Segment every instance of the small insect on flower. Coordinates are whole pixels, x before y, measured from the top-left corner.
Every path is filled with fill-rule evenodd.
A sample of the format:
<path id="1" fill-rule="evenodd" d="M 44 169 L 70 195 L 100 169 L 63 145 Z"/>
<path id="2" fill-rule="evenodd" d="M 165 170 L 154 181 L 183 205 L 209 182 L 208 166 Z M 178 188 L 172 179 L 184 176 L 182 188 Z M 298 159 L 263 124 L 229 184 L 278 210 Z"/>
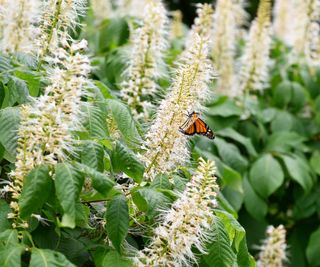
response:
<path id="1" fill-rule="evenodd" d="M 184 134 L 187 135 L 191 135 L 198 134 L 203 135 L 209 138 L 209 139 L 213 139 L 215 138 L 215 134 L 214 133 L 204 121 L 199 117 L 199 113 L 193 111 L 192 113 L 188 114 L 188 118 L 185 123 L 181 126 L 179 127 L 179 131 Z"/>

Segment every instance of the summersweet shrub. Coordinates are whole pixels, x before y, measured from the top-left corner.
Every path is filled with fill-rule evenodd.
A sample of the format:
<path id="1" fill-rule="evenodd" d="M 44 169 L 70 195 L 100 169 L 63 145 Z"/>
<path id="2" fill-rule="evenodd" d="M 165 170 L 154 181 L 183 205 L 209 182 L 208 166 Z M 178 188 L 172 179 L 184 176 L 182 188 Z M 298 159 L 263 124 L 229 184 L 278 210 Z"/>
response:
<path id="1" fill-rule="evenodd" d="M 319 266 L 320 222 L 319 181 L 320 87 L 320 4 L 318 0 L 275 1 L 261 0 L 256 16 L 251 22 L 244 8 L 249 4 L 242 0 L 218 0 L 213 8 L 210 4 L 195 4 L 197 16 L 190 30 L 183 24 L 180 11 L 172 12 L 159 0 L 94 1 L 78 0 L 0 0 L 0 262 L 0 266 L 96 266 L 100 267 L 159 266 L 244 267 Z M 192 111 L 197 112 L 216 134 L 215 140 L 199 135 L 189 137 L 178 131 Z M 293 21 L 288 11 L 302 19 Z"/>

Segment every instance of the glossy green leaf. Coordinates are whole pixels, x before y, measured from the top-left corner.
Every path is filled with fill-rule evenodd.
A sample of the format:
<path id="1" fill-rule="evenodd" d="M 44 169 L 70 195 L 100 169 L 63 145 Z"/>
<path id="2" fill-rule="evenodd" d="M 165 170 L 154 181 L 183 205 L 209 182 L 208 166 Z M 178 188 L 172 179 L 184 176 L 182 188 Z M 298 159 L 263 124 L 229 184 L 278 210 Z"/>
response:
<path id="1" fill-rule="evenodd" d="M 218 152 L 221 158 L 227 165 L 236 170 L 240 172 L 242 172 L 246 169 L 248 162 L 240 153 L 239 149 L 234 145 L 227 142 L 220 138 L 216 138 L 215 141 L 216 147 L 217 145 Z"/>
<path id="2" fill-rule="evenodd" d="M 122 143 L 117 142 L 115 147 L 111 154 L 111 159 L 112 167 L 114 172 L 123 172 L 133 179 L 138 183 L 142 181 L 144 171 L 144 167 L 140 161 L 136 158 L 135 154 L 128 149 L 128 148 L 121 144 Z"/>
<path id="3" fill-rule="evenodd" d="M 208 109 L 207 111 L 206 109 L 206 114 L 213 116 L 229 117 L 230 116 L 240 116 L 242 112 L 241 108 L 236 105 L 235 102 L 230 99 L 226 97 L 221 97 L 216 100 L 218 101 L 213 102 Z"/>
<path id="4" fill-rule="evenodd" d="M 286 80 L 285 80 L 279 84 L 274 90 L 273 95 L 274 101 L 277 106 L 283 108 L 281 107 L 286 107 L 290 101 L 292 97 L 292 93 L 291 82 Z"/>
<path id="5" fill-rule="evenodd" d="M 10 155 L 15 156 L 16 153 L 17 141 L 18 138 L 17 133 L 20 122 L 20 118 L 19 109 L 15 107 L 10 109 L 10 107 L 4 109 L 0 111 L 0 140 L 1 144 L 5 147 L 6 150 Z"/>
<path id="6" fill-rule="evenodd" d="M 312 154 L 312 155 L 310 159 L 310 164 L 314 171 L 315 172 L 319 175 L 320 175 L 320 151 L 314 151 Z"/>
<path id="7" fill-rule="evenodd" d="M 284 180 L 284 175 L 283 171 L 279 162 L 275 159 L 269 154 L 263 154 L 259 159 L 255 161 L 251 167 L 249 175 L 250 182 L 252 186 L 257 193 L 264 198 L 266 198 L 276 191 L 282 184 Z"/>
<path id="8" fill-rule="evenodd" d="M 81 147 L 81 162 L 86 165 L 100 172 L 104 172 L 104 151 L 103 146 L 95 142 L 91 141 L 84 141 Z"/>
<path id="9" fill-rule="evenodd" d="M 271 126 L 272 132 L 287 131 L 287 132 L 293 129 L 294 125 L 294 119 L 292 115 L 288 112 L 284 111 L 277 111 L 277 112 L 273 121 L 271 122 Z"/>
<path id="10" fill-rule="evenodd" d="M 160 208 L 165 208 L 169 201 L 167 197 L 162 193 L 155 190 L 156 189 L 148 188 L 142 188 L 140 189 L 139 189 L 133 193 L 133 200 L 137 206 L 141 211 L 147 212 L 147 214 L 151 216 L 155 215 L 160 212 L 159 211 Z"/>
<path id="11" fill-rule="evenodd" d="M 0 232 L 0 248 L 2 247 L 6 248 L 14 246 L 17 246 L 19 241 L 18 240 L 18 234 L 17 230 L 9 229 L 2 232 Z"/>
<path id="12" fill-rule="evenodd" d="M 80 171 L 79 171 L 71 165 L 66 163 L 60 163 L 56 165 L 55 172 L 55 177 L 54 182 L 55 186 L 56 194 L 64 213 L 63 214 L 61 225 L 63 227 L 68 227 L 73 228 L 75 227 L 76 207 L 76 202 L 78 201 L 80 192 L 84 181 L 84 177 Z"/>
<path id="13" fill-rule="evenodd" d="M 107 204 L 106 219 L 107 223 L 106 228 L 108 236 L 112 243 L 119 253 L 121 249 L 121 245 L 125 238 L 127 234 L 129 226 L 129 217 L 127 201 L 124 195 L 117 195 L 112 198 L 112 200 Z"/>
<path id="14" fill-rule="evenodd" d="M 0 246 L 0 266 L 7 267 L 21 267 L 21 255 L 25 248 L 24 246 L 17 244 L 18 245 L 14 246 L 3 249 L 2 250 Z"/>
<path id="15" fill-rule="evenodd" d="M 265 201 L 259 196 L 255 192 L 247 178 L 245 177 L 243 181 L 244 191 L 245 192 L 244 197 L 244 203 L 247 211 L 251 216 L 257 220 L 261 220 L 265 217 L 266 213 L 267 215 L 268 207 Z"/>
<path id="16" fill-rule="evenodd" d="M 88 132 L 90 138 L 95 139 L 93 138 L 102 139 L 106 139 L 108 131 L 107 132 L 106 117 L 106 113 L 101 109 L 97 106 L 93 105 L 84 105 L 83 110 L 86 119 L 84 123 L 84 126 Z"/>
<path id="17" fill-rule="evenodd" d="M 300 184 L 303 189 L 308 193 L 311 189 L 313 185 L 313 180 L 310 174 L 310 167 L 305 163 L 303 159 L 298 156 L 292 155 L 294 156 L 290 156 L 282 155 L 281 156 L 285 164 L 287 170 L 293 180 Z"/>
<path id="18" fill-rule="evenodd" d="M 72 263 L 62 254 L 60 252 L 47 249 L 43 249 L 33 248 L 32 250 L 30 263 L 28 267 L 37 267 L 41 266 L 52 267 L 73 267 L 77 266 Z"/>
<path id="19" fill-rule="evenodd" d="M 26 176 L 24 180 L 24 184 L 21 195 L 19 201 L 20 210 L 20 214 L 21 218 L 27 218 L 33 213 L 42 207 L 49 197 L 52 192 L 53 181 L 49 174 L 49 167 L 46 165 L 40 165 L 34 169 Z"/>
<path id="20" fill-rule="evenodd" d="M 90 177 L 92 180 L 92 187 L 104 196 L 106 196 L 116 183 L 108 177 L 107 174 L 99 172 L 85 165 L 76 163 L 76 165 L 79 171 L 83 173 L 86 176 Z"/>
<path id="21" fill-rule="evenodd" d="M 305 140 L 305 138 L 294 132 L 280 131 L 282 132 L 278 132 L 274 133 L 268 137 L 267 142 L 265 149 L 265 151 L 273 151 L 282 152 L 287 153 L 285 152 L 290 152 L 290 149 L 296 149 L 300 147 L 301 147 L 301 145 Z"/>
<path id="22" fill-rule="evenodd" d="M 228 234 L 229 238 L 235 245 L 236 252 L 237 251 L 239 251 L 241 241 L 245 238 L 245 231 L 244 229 L 236 219 L 234 216 L 224 211 L 215 209 L 215 213 L 217 217 L 218 216 L 223 224 L 225 229 Z"/>
<path id="23" fill-rule="evenodd" d="M 126 142 L 129 146 L 134 147 L 141 143 L 141 137 L 137 129 L 136 124 L 136 123 L 133 119 L 127 106 L 122 103 L 119 101 L 111 99 L 107 99 L 106 102 L 107 107 L 111 110 L 111 113 L 116 123 L 118 128 Z"/>
<path id="24" fill-rule="evenodd" d="M 168 175 L 164 174 L 158 174 L 152 181 L 151 185 L 149 185 L 153 188 L 172 189 L 171 188 L 172 186 L 169 180 L 169 179 Z"/>
<path id="25" fill-rule="evenodd" d="M 16 70 L 15 75 L 26 82 L 29 92 L 30 95 L 34 97 L 36 97 L 39 95 L 40 87 L 40 79 L 35 72 L 31 73 L 32 72 L 25 72 L 17 71 Z"/>
<path id="26" fill-rule="evenodd" d="M 101 81 L 95 80 L 94 83 L 95 86 L 99 89 L 102 94 L 104 98 L 108 99 L 112 99 L 113 97 L 109 88 L 103 83 Z"/>
<path id="27" fill-rule="evenodd" d="M 257 156 L 257 153 L 250 139 L 240 134 L 235 130 L 232 128 L 225 128 L 227 129 L 220 130 L 218 134 L 220 135 L 218 136 L 226 137 L 230 138 L 238 142 L 243 145 L 246 149 L 249 155 L 253 157 Z"/>
<path id="28" fill-rule="evenodd" d="M 306 251 L 307 258 L 310 265 L 311 266 L 320 266 L 320 259 L 319 255 L 320 247 L 320 226 L 318 229 L 311 234 L 308 245 Z"/>
<path id="29" fill-rule="evenodd" d="M 105 256 L 102 262 L 102 263 L 101 267 L 131 267 L 133 266 L 131 262 L 128 260 L 122 258 L 120 254 L 116 251 L 109 251 Z"/>
<path id="30" fill-rule="evenodd" d="M 0 199 L 0 232 L 2 232 L 12 227 L 8 219 L 7 218 L 8 213 L 12 211 L 11 210 L 9 206 L 4 199 Z"/>
<path id="31" fill-rule="evenodd" d="M 208 254 L 204 255 L 203 257 L 206 262 L 210 266 L 228 267 L 233 266 L 236 260 L 236 256 L 234 252 L 231 247 L 231 242 L 227 232 L 222 221 L 219 217 L 215 217 L 213 229 L 214 233 L 214 238 L 208 247 Z"/>

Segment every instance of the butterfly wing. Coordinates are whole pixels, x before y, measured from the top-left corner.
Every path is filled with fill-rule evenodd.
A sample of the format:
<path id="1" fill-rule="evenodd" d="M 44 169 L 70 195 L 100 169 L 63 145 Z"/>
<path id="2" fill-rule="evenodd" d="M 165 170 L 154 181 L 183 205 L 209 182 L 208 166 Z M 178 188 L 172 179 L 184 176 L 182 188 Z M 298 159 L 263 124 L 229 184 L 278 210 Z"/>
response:
<path id="1" fill-rule="evenodd" d="M 203 120 L 198 117 L 196 121 L 194 122 L 195 128 L 195 133 L 206 136 L 207 137 L 214 140 L 215 136 L 213 132 L 209 127 Z"/>
<path id="2" fill-rule="evenodd" d="M 204 121 L 198 117 L 198 113 L 194 112 L 192 112 L 192 113 L 188 115 L 188 118 L 180 128 L 179 126 L 179 131 L 186 135 L 191 135 L 198 134 L 203 135 L 209 138 L 210 139 L 214 139 L 215 137 L 214 133 Z"/>

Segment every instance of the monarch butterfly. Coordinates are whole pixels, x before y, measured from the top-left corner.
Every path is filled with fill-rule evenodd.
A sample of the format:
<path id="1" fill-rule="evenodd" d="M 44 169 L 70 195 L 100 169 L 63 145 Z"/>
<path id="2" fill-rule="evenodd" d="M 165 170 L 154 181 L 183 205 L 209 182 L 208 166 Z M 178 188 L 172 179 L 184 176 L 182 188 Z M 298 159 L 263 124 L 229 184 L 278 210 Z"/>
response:
<path id="1" fill-rule="evenodd" d="M 193 111 L 192 113 L 188 114 L 188 118 L 184 124 L 183 125 L 179 127 L 179 131 L 184 134 L 187 135 L 191 135 L 198 134 L 203 135 L 209 138 L 209 139 L 213 139 L 215 138 L 215 134 L 213 132 L 209 127 L 203 120 L 198 117 L 199 113 Z"/>

